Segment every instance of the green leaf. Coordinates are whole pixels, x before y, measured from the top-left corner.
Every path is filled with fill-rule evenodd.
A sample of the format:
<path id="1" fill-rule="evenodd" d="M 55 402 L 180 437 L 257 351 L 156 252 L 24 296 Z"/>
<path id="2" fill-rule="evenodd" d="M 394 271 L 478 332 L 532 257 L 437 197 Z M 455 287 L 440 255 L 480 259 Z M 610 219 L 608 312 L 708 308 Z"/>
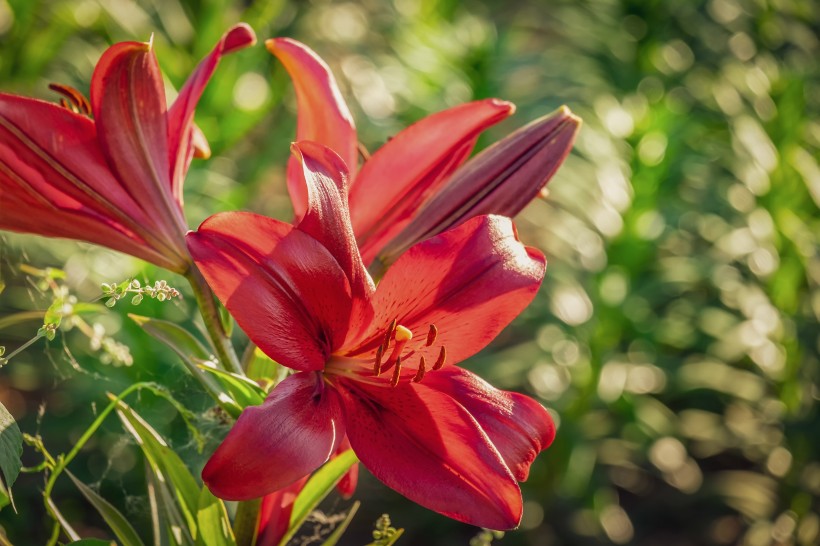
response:
<path id="1" fill-rule="evenodd" d="M 335 546 L 338 542 L 348 527 L 359 508 L 361 503 L 357 500 L 351 507 L 344 519 L 334 530 L 328 537 L 322 545 L 323 546 Z"/>
<path id="2" fill-rule="evenodd" d="M 98 539 L 81 539 L 81 540 L 68 543 L 68 546 L 117 546 L 116 543 L 117 542 Z"/>
<path id="3" fill-rule="evenodd" d="M 124 402 L 120 401 L 117 404 L 117 413 L 126 429 L 138 442 L 152 471 L 156 476 L 159 491 L 165 486 L 170 501 L 167 503 L 175 509 L 169 511 L 169 518 L 173 524 L 188 530 L 191 538 L 195 539 L 197 535 L 197 515 L 200 491 L 195 479 L 177 454 L 167 444 L 157 432 Z"/>
<path id="4" fill-rule="evenodd" d="M 352 450 L 347 450 L 329 461 L 309 479 L 295 501 L 291 515 L 289 528 L 279 545 L 285 546 L 311 513 L 316 507 L 331 491 L 353 464 L 357 463 L 358 459 Z"/>
<path id="5" fill-rule="evenodd" d="M 207 488 L 203 487 L 200 493 L 197 514 L 197 520 L 199 528 L 198 543 L 207 546 L 232 546 L 236 543 L 225 506 L 222 500 L 215 497 Z"/>
<path id="6" fill-rule="evenodd" d="M 256 346 L 247 366 L 247 373 L 248 377 L 256 381 L 269 382 L 271 388 L 287 377 L 288 369 L 273 360 L 269 357 Z"/>
<path id="7" fill-rule="evenodd" d="M 23 438 L 17 424 L 13 417 L 4 406 L 0 403 L 0 471 L 2 474 L 0 481 L 0 494 L 8 498 L 8 501 L 13 504 L 13 500 L 11 489 L 18 475 L 22 465 L 21 460 Z"/>
<path id="8" fill-rule="evenodd" d="M 167 489 L 164 484 L 160 483 L 151 468 L 150 464 L 144 460 L 148 501 L 151 516 L 152 532 L 154 539 L 154 546 L 170 546 L 170 537 L 173 536 L 169 520 L 170 506 L 173 501 L 169 502 L 169 497 Z"/>
<path id="9" fill-rule="evenodd" d="M 116 536 L 122 542 L 122 546 L 145 546 L 134 529 L 128 521 L 116 508 L 86 485 L 75 477 L 71 472 L 66 469 L 66 473 L 87 500 L 93 505 L 109 526 Z"/>
<path id="10" fill-rule="evenodd" d="M 214 377 L 221 387 L 236 403 L 237 407 L 229 411 L 234 418 L 238 417 L 239 413 L 245 408 L 249 406 L 261 405 L 264 401 L 266 394 L 264 390 L 254 381 L 246 377 L 219 369 L 206 365 L 200 364 L 198 368 Z M 238 409 L 238 413 L 232 413 Z"/>
<path id="11" fill-rule="evenodd" d="M 202 363 L 212 361 L 212 356 L 202 344 L 188 331 L 170 322 L 137 315 L 129 313 L 129 317 L 153 337 L 164 343 L 178 355 L 190 373 L 195 376 L 213 398 L 224 410 L 235 418 L 240 414 L 242 409 L 234 399 L 225 393 L 221 383 L 209 374 L 203 372 Z"/>
<path id="12" fill-rule="evenodd" d="M 163 342 L 185 360 L 186 359 L 204 361 L 211 359 L 212 355 L 190 332 L 171 322 L 133 314 L 127 315 L 151 336 Z"/>

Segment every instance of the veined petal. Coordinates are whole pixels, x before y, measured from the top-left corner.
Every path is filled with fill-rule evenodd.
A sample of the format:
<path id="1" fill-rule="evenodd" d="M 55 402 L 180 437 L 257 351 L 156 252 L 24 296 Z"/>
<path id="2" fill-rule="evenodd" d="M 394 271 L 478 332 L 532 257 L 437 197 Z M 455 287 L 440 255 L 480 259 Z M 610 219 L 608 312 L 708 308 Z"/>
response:
<path id="1" fill-rule="evenodd" d="M 372 329 L 359 340 L 359 348 L 373 352 L 379 338 L 393 319 L 413 333 L 413 337 L 406 349 L 413 351 L 413 360 L 423 356 L 429 364 L 437 361 L 442 347 L 446 349 L 447 364 L 457 363 L 481 350 L 529 304 L 536 294 L 545 273 L 546 262 L 542 252 L 520 243 L 511 219 L 497 216 L 481 216 L 468 221 L 460 226 L 416 245 L 403 254 L 388 270 L 378 286 L 373 305 L 377 313 L 372 323 Z M 428 346 L 425 342 L 431 324 L 436 326 L 437 334 L 434 343 Z M 346 347 L 355 346 L 349 338 Z"/>
<path id="2" fill-rule="evenodd" d="M 122 42 L 110 47 L 102 56 L 95 69 L 91 84 L 91 100 L 101 148 L 113 172 L 134 200 L 138 201 L 157 229 L 165 235 L 166 240 L 181 242 L 187 227 L 181 211 L 172 194 L 168 148 L 168 132 L 164 86 L 157 62 L 150 43 Z"/>
<path id="3" fill-rule="evenodd" d="M 464 408 L 450 397 L 420 384 L 404 383 L 393 389 L 339 380 L 339 390 L 343 399 L 347 431 L 352 447 L 363 464 L 382 482 L 418 504 L 457 520 L 491 529 L 509 529 L 518 525 L 522 511 L 522 499 L 517 483 L 499 454 L 477 422 Z"/>
<path id="4" fill-rule="evenodd" d="M 151 223 L 141 208 L 112 174 L 99 147 L 94 122 L 86 117 L 44 101 L 0 93 L 0 194 L 2 201 L 0 228 L 49 236 L 66 237 L 95 243 L 136 256 L 174 271 L 182 272 L 188 267 L 187 252 L 164 240 L 151 230 Z"/>
<path id="5" fill-rule="evenodd" d="M 230 212 L 210 216 L 197 231 L 188 233 L 187 242 L 195 262 L 216 294 L 254 343 L 269 356 L 285 366 L 299 370 L 321 370 L 333 350 L 340 345 L 346 331 L 351 311 L 350 288 L 344 273 L 332 255 L 315 239 L 285 223 L 250 213 Z"/>
<path id="6" fill-rule="evenodd" d="M 249 25 L 240 23 L 228 30 L 211 51 L 199 64 L 183 86 L 168 113 L 168 128 L 169 158 L 173 193 L 178 203 L 182 204 L 182 183 L 193 153 L 195 137 L 201 137 L 201 131 L 198 136 L 192 133 L 196 130 L 193 124 L 194 111 L 205 87 L 215 71 L 222 56 L 255 44 L 257 38 Z"/>
<path id="7" fill-rule="evenodd" d="M 228 500 L 246 500 L 264 496 L 289 485 L 314 470 L 329 459 L 345 432 L 340 398 L 334 389 L 327 388 L 319 374 L 304 371 L 288 377 L 273 390 L 261 406 L 252 406 L 245 409 L 225 439 L 206 464 L 202 472 L 203 481 L 216 496 Z"/>
<path id="8" fill-rule="evenodd" d="M 326 63 L 312 50 L 300 42 L 287 38 L 276 38 L 265 41 L 267 49 L 280 60 L 290 75 L 296 92 L 298 108 L 298 123 L 296 141 L 313 141 L 324 145 L 336 152 L 343 160 L 351 177 L 356 175 L 358 154 L 357 134 L 352 116 L 340 92 L 335 79 Z M 295 219 L 298 223 L 307 209 L 307 195 L 299 180 L 301 168 L 297 160 L 291 158 L 288 168 L 288 187 L 294 207 Z"/>
<path id="9" fill-rule="evenodd" d="M 555 436 L 555 425 L 548 411 L 535 400 L 518 393 L 499 390 L 469 371 L 453 366 L 425 376 L 423 384 L 437 391 L 448 395 L 457 401 L 474 417 L 498 451 L 518 481 L 526 481 L 530 466 L 538 453 L 550 446 Z"/>
<path id="10" fill-rule="evenodd" d="M 363 302 L 373 293 L 375 287 L 361 260 L 351 226 L 347 202 L 348 182 L 349 178 L 346 167 L 340 157 L 330 149 L 320 144 L 311 142 L 300 142 L 292 145 L 292 149 L 302 168 L 300 177 L 306 189 L 307 201 L 307 209 L 297 228 L 313 237 L 324 245 L 336 259 L 348 277 L 354 298 Z"/>
<path id="11" fill-rule="evenodd" d="M 350 204 L 352 223 L 365 263 L 369 263 L 387 242 L 409 223 L 423 202 L 438 190 L 448 178 L 469 156 L 481 132 L 514 113 L 514 104 L 496 99 L 487 99 L 461 105 L 429 116 L 403 130 L 376 151 L 364 165 L 351 187 Z"/>
<path id="12" fill-rule="evenodd" d="M 453 227 L 475 216 L 486 214 L 495 214 L 511 217 L 516 215 L 539 194 L 564 161 L 571 149 L 582 121 L 564 106 L 556 111 L 534 121 L 504 138 L 471 159 L 449 179 L 437 193 L 426 202 L 410 224 L 393 236 L 379 252 L 379 262 L 389 265 L 408 248 L 414 244 Z M 367 260 L 371 254 L 363 252 Z"/>

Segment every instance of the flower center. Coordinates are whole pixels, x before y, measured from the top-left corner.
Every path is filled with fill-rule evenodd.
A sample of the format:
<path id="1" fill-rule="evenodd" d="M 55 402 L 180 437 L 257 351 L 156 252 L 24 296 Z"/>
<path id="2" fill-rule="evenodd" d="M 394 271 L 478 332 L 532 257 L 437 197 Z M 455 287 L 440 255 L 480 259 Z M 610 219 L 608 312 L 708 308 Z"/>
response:
<path id="1" fill-rule="evenodd" d="M 382 343 L 377 349 L 373 366 L 373 376 L 379 376 L 383 373 L 393 369 L 392 377 L 390 383 L 395 388 L 401 380 L 403 366 L 406 362 L 416 351 L 412 349 L 403 355 L 404 349 L 413 338 L 411 330 L 401 325 L 394 319 L 385 332 Z M 410 380 L 417 383 L 423 379 L 427 370 L 427 364 L 424 355 L 420 355 L 415 373 Z M 426 347 L 431 347 L 436 341 L 438 330 L 434 324 L 430 324 L 424 345 Z M 437 358 L 431 369 L 433 371 L 438 370 L 444 365 L 446 358 L 446 347 L 441 345 Z"/>

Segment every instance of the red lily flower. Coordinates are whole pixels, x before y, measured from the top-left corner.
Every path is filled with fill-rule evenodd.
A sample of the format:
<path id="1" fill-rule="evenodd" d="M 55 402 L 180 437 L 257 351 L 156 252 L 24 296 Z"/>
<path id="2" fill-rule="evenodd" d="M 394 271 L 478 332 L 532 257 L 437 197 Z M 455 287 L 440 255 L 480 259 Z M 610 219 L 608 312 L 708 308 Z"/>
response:
<path id="1" fill-rule="evenodd" d="M 308 475 L 284 488 L 264 496 L 261 501 L 255 546 L 277 546 L 288 530 L 294 502 L 307 481 Z"/>
<path id="2" fill-rule="evenodd" d="M 170 108 L 166 108 L 163 81 L 151 43 L 129 42 L 117 43 L 104 52 L 92 75 L 90 104 L 78 91 L 62 86 L 51 86 L 66 96 L 62 107 L 32 98 L 0 94 L 0 198 L 2 202 L 0 229 L 87 241 L 124 252 L 181 274 L 192 264 L 183 239 L 188 229 L 182 211 L 182 183 L 193 155 L 208 156 L 207 144 L 193 122 L 194 108 L 222 56 L 255 43 L 255 35 L 250 27 L 241 23 L 230 29 L 197 67 Z"/>
<path id="3" fill-rule="evenodd" d="M 365 265 L 379 259 L 379 269 L 391 263 L 405 250 L 416 243 L 478 215 L 495 214 L 513 217 L 538 195 L 568 155 L 580 126 L 580 120 L 564 107 L 510 135 L 482 154 L 467 161 L 480 133 L 514 113 L 514 104 L 496 99 L 481 100 L 458 106 L 430 116 L 403 130 L 373 154 L 357 173 L 358 143 L 354 122 L 328 66 L 307 46 L 291 39 L 278 38 L 266 41 L 267 48 L 284 64 L 294 82 L 299 110 L 297 140 L 310 140 L 326 145 L 338 153 L 346 163 L 351 175 L 349 202 L 352 225 Z M 287 180 L 298 222 L 305 211 L 298 164 L 292 158 Z"/>
<path id="4" fill-rule="evenodd" d="M 326 462 L 346 436 L 361 462 L 381 481 L 417 503 L 458 520 L 493 529 L 509 529 L 519 524 L 523 503 L 517 481 L 525 480 L 535 455 L 551 443 L 555 430 L 547 410 L 528 397 L 495 389 L 470 372 L 453 366 L 485 347 L 533 298 L 546 271 L 543 254 L 520 244 L 510 219 L 484 215 L 413 246 L 396 261 L 375 288 L 357 250 L 346 204 L 348 184 L 344 162 L 333 151 L 314 143 L 301 143 L 293 147 L 302 170 L 306 208 L 297 226 L 249 213 L 222 213 L 211 217 L 187 237 L 190 253 L 213 289 L 254 343 L 274 360 L 297 371 L 275 387 L 261 406 L 247 408 L 203 469 L 202 478 L 215 495 L 231 501 L 259 497 L 289 485 Z"/>

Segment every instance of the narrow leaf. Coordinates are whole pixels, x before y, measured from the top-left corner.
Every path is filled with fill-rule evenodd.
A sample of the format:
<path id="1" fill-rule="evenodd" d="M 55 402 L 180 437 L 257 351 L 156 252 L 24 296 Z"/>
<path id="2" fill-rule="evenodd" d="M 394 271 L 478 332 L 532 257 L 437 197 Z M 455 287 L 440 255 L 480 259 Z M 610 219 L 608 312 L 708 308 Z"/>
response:
<path id="1" fill-rule="evenodd" d="M 172 450 L 157 432 L 124 402 L 119 401 L 117 405 L 117 413 L 126 429 L 136 439 L 159 483 L 164 483 L 168 486 L 177 506 L 184 517 L 185 528 L 189 529 L 192 537 L 197 538 L 197 525 L 196 516 L 198 508 L 200 491 L 196 481 L 177 453 Z"/>
<path id="2" fill-rule="evenodd" d="M 117 546 L 116 543 L 117 542 L 98 539 L 82 539 L 80 540 L 71 542 L 66 546 Z"/>
<path id="3" fill-rule="evenodd" d="M 266 395 L 265 391 L 254 381 L 246 377 L 209 366 L 200 364 L 199 369 L 213 376 L 222 388 L 236 403 L 238 407 L 238 413 L 232 415 L 235 419 L 243 409 L 249 406 L 260 405 L 264 402 Z"/>
<path id="4" fill-rule="evenodd" d="M 116 508 L 86 485 L 75 477 L 71 472 L 66 469 L 66 473 L 87 500 L 91 503 L 106 522 L 119 540 L 121 541 L 123 546 L 145 546 L 134 529 L 128 521 Z"/>
<path id="5" fill-rule="evenodd" d="M 333 489 L 353 464 L 357 463 L 358 459 L 352 450 L 347 450 L 329 461 L 310 478 L 294 502 L 289 528 L 279 545 L 285 546 L 315 508 Z"/>
<path id="6" fill-rule="evenodd" d="M 177 353 L 182 359 L 208 360 L 212 357 L 211 353 L 188 331 L 171 322 L 132 314 L 127 315 L 151 336 L 161 341 Z"/>
<path id="7" fill-rule="evenodd" d="M 198 542 L 206 546 L 235 546 L 235 540 L 225 506 L 222 500 L 214 496 L 207 488 L 203 487 L 200 493 L 197 514 L 199 533 Z"/>

